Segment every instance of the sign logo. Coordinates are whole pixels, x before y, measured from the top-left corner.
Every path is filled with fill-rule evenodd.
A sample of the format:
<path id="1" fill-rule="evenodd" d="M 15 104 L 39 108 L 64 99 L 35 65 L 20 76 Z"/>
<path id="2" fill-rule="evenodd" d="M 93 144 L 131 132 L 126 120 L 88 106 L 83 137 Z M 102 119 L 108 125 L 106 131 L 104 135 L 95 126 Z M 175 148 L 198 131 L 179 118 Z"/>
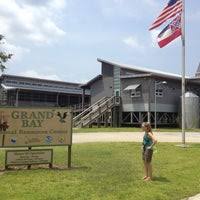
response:
<path id="1" fill-rule="evenodd" d="M 0 131 L 6 131 L 9 127 L 9 126 L 5 120 L 4 122 L 0 124 Z"/>
<path id="2" fill-rule="evenodd" d="M 46 136 L 45 142 L 49 144 L 52 143 L 53 138 L 50 136 Z"/>
<path id="3" fill-rule="evenodd" d="M 62 114 L 59 112 L 57 112 L 57 116 L 59 117 L 59 121 L 62 123 L 63 123 L 67 122 L 64 120 L 67 116 L 67 114 L 69 113 L 65 112 Z"/>
<path id="4" fill-rule="evenodd" d="M 10 140 L 12 144 L 15 144 L 17 140 L 15 139 L 17 138 L 11 138 Z"/>
<path id="5" fill-rule="evenodd" d="M 62 143 L 60 144 L 64 143 L 64 138 L 60 138 L 59 141 L 59 143 Z"/>
<path id="6" fill-rule="evenodd" d="M 0 115 L 1 115 L 0 118 L 0 133 L 2 131 L 6 131 L 9 127 L 8 123 L 6 119 L 6 116 L 4 116 L 4 112 L 1 112 Z"/>

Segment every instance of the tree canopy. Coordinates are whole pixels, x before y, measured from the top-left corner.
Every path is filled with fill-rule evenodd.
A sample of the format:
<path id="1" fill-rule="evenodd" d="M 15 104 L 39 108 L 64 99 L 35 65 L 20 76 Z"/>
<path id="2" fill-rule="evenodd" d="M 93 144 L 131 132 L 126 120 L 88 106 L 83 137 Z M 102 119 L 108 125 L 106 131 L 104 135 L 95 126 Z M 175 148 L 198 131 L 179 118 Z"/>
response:
<path id="1" fill-rule="evenodd" d="M 5 64 L 10 58 L 11 60 L 11 58 L 13 54 L 11 54 L 4 52 L 1 48 L 0 50 L 0 70 L 3 72 L 6 68 Z M 2 41 L 4 37 L 4 36 L 0 34 L 0 45 L 2 45 Z"/>

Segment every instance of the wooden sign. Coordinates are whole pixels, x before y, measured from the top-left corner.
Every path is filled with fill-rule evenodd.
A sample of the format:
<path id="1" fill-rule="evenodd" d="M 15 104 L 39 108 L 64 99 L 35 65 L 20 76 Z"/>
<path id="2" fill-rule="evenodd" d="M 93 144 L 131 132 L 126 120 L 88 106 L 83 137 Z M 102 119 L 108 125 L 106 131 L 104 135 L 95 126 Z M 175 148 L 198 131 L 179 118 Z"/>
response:
<path id="1" fill-rule="evenodd" d="M 7 167 L 13 165 L 25 165 L 42 164 L 48 164 L 52 165 L 53 161 L 53 150 L 51 149 L 36 149 L 32 150 L 10 150 L 6 151 L 5 162 L 5 166 Z"/>
<path id="2" fill-rule="evenodd" d="M 60 108 L 0 108 L 0 147 L 23 147 L 46 146 L 51 146 L 55 145 L 57 146 L 68 145 L 72 145 L 72 114 L 70 109 Z"/>

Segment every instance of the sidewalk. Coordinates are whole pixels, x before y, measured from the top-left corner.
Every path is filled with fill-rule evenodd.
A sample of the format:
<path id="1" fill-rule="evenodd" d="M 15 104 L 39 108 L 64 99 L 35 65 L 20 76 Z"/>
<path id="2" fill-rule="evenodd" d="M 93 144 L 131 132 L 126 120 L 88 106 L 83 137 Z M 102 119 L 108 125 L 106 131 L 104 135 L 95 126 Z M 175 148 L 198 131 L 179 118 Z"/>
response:
<path id="1" fill-rule="evenodd" d="M 79 143 L 98 142 L 142 142 L 143 134 L 142 132 L 99 132 L 97 133 L 74 133 L 73 136 L 73 143 Z M 170 142 L 181 143 L 182 141 L 182 134 L 179 132 L 156 132 L 154 134 L 158 141 L 159 142 Z M 200 133 L 198 132 L 187 132 L 186 135 L 186 143 L 200 143 Z"/>

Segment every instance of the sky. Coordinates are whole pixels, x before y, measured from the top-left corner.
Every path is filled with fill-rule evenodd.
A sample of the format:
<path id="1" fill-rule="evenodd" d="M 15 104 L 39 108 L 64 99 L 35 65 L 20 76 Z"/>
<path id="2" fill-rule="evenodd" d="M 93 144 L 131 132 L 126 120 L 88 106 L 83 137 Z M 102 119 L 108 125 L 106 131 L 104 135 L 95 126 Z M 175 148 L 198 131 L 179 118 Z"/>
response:
<path id="1" fill-rule="evenodd" d="M 177 39 L 164 48 L 160 49 L 156 42 L 156 38 L 159 33 L 167 24 L 164 25 L 153 31 L 149 32 L 148 28 L 169 0 L 63 0 L 0 0 L 0 34 L 4 35 L 6 39 L 1 46 L 0 49 L 14 54 L 11 60 L 7 64 L 7 69 L 5 73 L 10 74 L 73 82 L 77 82 L 84 83 L 101 73 L 101 64 L 97 62 L 97 58 L 116 62 L 174 73 L 181 74 L 181 38 Z M 193 77 L 200 61 L 200 30 L 199 26 L 200 18 L 200 0 L 186 0 L 186 74 Z"/>

